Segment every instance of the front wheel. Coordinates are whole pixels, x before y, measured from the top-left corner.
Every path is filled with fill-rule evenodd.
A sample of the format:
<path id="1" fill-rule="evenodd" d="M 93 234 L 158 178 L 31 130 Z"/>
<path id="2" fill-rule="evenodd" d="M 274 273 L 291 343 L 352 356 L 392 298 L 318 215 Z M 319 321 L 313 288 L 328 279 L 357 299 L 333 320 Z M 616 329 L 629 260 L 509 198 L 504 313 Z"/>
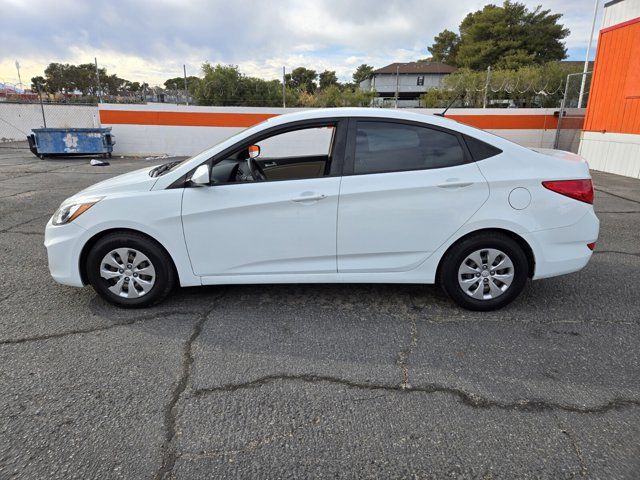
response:
<path id="1" fill-rule="evenodd" d="M 146 236 L 132 232 L 116 232 L 99 239 L 89 252 L 86 265 L 89 282 L 99 295 L 111 303 L 126 308 L 146 307 L 164 299 L 174 286 L 176 277 L 172 261 L 161 246 Z"/>
<path id="2" fill-rule="evenodd" d="M 448 251 L 443 261 L 440 278 L 441 285 L 445 291 L 458 305 L 469 310 L 486 311 L 499 309 L 507 305 L 519 295 L 525 286 L 529 268 L 527 257 L 520 245 L 510 237 L 501 233 L 486 232 L 467 238 L 456 244 Z"/>

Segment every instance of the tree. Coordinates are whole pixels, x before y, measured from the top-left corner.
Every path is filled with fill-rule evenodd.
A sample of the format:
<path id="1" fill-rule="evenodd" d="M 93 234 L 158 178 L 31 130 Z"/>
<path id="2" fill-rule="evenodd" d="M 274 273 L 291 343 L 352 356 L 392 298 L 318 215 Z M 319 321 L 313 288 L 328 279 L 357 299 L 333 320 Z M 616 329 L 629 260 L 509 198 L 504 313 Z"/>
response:
<path id="1" fill-rule="evenodd" d="M 242 105 L 277 106 L 282 104 L 282 84 L 279 80 L 268 81 L 243 75 L 235 65 L 221 65 L 211 66 L 207 61 L 202 65 L 203 78 L 199 80 L 195 96 L 200 105 Z"/>
<path id="2" fill-rule="evenodd" d="M 457 64 L 457 54 L 460 41 L 460 37 L 455 32 L 445 29 L 434 38 L 434 42 L 432 46 L 427 48 L 432 55 L 432 59 L 434 62 L 438 62 L 456 66 Z"/>
<path id="3" fill-rule="evenodd" d="M 362 64 L 357 67 L 352 77 L 355 84 L 358 85 L 364 80 L 365 80 L 371 76 L 374 70 L 372 66 L 366 64 Z"/>
<path id="4" fill-rule="evenodd" d="M 289 74 L 285 74 L 285 82 L 288 87 L 302 91 L 312 95 L 318 86 L 315 82 L 318 76 L 315 70 L 308 69 L 304 67 L 297 67 Z"/>
<path id="5" fill-rule="evenodd" d="M 44 77 L 40 76 L 36 76 L 31 78 L 31 89 L 33 92 L 37 92 L 41 90 L 44 90 L 46 81 Z"/>
<path id="6" fill-rule="evenodd" d="M 166 80 L 163 84 L 166 89 L 173 90 L 184 90 L 184 77 L 174 77 Z M 194 96 L 198 88 L 199 84 L 201 80 L 198 76 L 187 76 L 187 88 L 190 94 Z"/>
<path id="7" fill-rule="evenodd" d="M 44 71 L 45 77 L 45 90 L 50 93 L 67 92 L 70 85 L 68 71 L 70 66 L 58 63 L 50 63 Z"/>
<path id="8" fill-rule="evenodd" d="M 490 66 L 497 69 L 516 69 L 528 65 L 541 65 L 550 61 L 561 60 L 566 57 L 566 49 L 562 41 L 571 33 L 559 21 L 562 14 L 552 14 L 550 10 L 543 10 L 541 5 L 530 11 L 523 3 L 506 0 L 501 7 L 489 3 L 483 9 L 470 13 L 464 18 L 459 27 L 459 36 L 446 29 L 434 38 L 434 44 L 428 49 L 436 59 L 474 70 L 483 70 Z"/>
<path id="9" fill-rule="evenodd" d="M 319 89 L 323 90 L 333 85 L 338 86 L 338 80 L 335 71 L 325 70 L 319 74 Z"/>
<path id="10" fill-rule="evenodd" d="M 541 65 L 524 66 L 516 70 L 504 69 L 492 70 L 487 95 L 490 106 L 493 101 L 510 101 L 518 107 L 558 107 L 563 97 L 567 75 L 581 71 L 583 66 L 579 63 L 554 61 Z M 485 94 L 485 87 L 487 80 L 487 72 L 461 68 L 454 73 L 446 77 L 441 88 L 431 89 L 421 96 L 421 105 L 430 108 L 443 108 L 456 98 L 456 106 L 473 107 L 482 107 Z M 573 102 L 577 100 L 580 82 L 573 82 L 573 90 L 569 90 L 570 95 L 568 99 L 569 106 L 574 106 Z"/>
<path id="11" fill-rule="evenodd" d="M 97 84 L 95 64 L 91 63 L 77 65 L 54 63 L 50 63 L 44 71 L 44 77 L 33 77 L 38 79 L 43 90 L 52 94 L 59 93 L 67 94 L 72 93 L 78 93 L 84 95 L 97 95 Z M 131 82 L 121 78 L 114 74 L 109 76 L 105 68 L 99 68 L 98 71 L 101 89 L 103 93 L 111 95 L 117 95 L 130 89 Z"/>

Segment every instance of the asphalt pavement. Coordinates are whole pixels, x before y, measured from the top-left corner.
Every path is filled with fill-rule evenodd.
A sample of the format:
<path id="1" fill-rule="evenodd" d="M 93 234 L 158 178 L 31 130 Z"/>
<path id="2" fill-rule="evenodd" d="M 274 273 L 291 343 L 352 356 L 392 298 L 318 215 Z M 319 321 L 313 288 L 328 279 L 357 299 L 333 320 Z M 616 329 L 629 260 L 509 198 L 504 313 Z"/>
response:
<path id="1" fill-rule="evenodd" d="M 122 310 L 105 303 L 89 288 L 77 289 L 56 284 L 49 276 L 43 240 L 44 224 L 63 199 L 93 183 L 155 162 L 143 159 L 113 159 L 109 167 L 91 167 L 86 159 L 39 160 L 18 144 L 0 146 L 0 479 L 71 478 L 180 478 L 551 478 L 638 479 L 640 471 L 640 181 L 594 172 L 597 211 L 602 230 L 594 257 L 583 272 L 529 283 L 521 297 L 499 312 L 475 313 L 456 308 L 437 287 L 406 285 L 259 285 L 179 289 L 162 304 L 146 310 Z"/>

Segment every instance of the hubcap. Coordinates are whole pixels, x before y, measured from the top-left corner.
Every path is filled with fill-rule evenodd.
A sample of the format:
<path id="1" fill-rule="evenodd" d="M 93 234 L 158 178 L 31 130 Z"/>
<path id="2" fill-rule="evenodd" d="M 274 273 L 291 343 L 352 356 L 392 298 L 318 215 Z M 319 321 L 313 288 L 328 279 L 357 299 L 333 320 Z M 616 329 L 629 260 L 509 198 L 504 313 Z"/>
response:
<path id="1" fill-rule="evenodd" d="M 156 276 L 155 269 L 149 258 L 140 251 L 130 248 L 118 248 L 106 254 L 103 258 L 100 264 L 100 276 L 107 281 L 109 290 L 120 297 L 129 298 L 138 298 L 148 293 L 152 288 L 155 282 Z"/>
<path id="2" fill-rule="evenodd" d="M 514 277 L 514 269 L 513 264 L 509 257 L 502 251 L 495 249 L 482 249 L 474 252 L 467 256 L 459 267 L 458 276 L 458 281 L 461 288 L 466 294 L 473 298 L 481 300 L 489 300 L 500 296 L 508 289 L 512 282 Z"/>

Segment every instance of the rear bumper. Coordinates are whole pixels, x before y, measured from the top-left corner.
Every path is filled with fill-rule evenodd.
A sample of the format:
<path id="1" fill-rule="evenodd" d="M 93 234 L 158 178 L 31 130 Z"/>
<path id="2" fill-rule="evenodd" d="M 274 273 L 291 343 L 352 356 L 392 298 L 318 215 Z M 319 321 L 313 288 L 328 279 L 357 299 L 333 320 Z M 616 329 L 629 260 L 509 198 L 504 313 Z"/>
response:
<path id="1" fill-rule="evenodd" d="M 57 226 L 53 226 L 50 219 L 45 230 L 45 239 L 44 244 L 47 250 L 48 262 L 50 272 L 53 278 L 59 283 L 76 287 L 82 287 L 83 285 L 79 267 L 80 249 L 83 244 L 82 239 L 86 234 L 86 230 L 73 223 L 65 225 Z"/>
<path id="2" fill-rule="evenodd" d="M 592 209 L 576 223 L 569 226 L 534 232 L 525 235 L 526 239 L 532 247 L 536 263 L 533 279 L 542 279 L 578 271 L 585 267 L 593 254 L 586 244 L 597 241 L 599 230 L 599 221 Z"/>

